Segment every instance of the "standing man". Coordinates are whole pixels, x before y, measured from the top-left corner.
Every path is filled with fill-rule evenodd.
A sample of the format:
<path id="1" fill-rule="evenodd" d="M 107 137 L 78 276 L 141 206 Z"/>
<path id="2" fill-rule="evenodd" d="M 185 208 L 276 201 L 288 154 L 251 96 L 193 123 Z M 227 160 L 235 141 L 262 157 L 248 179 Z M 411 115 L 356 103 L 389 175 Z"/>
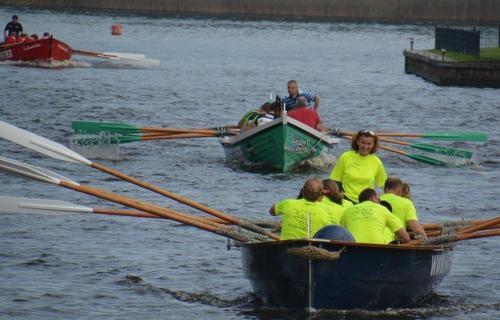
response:
<path id="1" fill-rule="evenodd" d="M 313 92 L 309 91 L 302 91 L 298 89 L 298 84 L 296 80 L 289 80 L 287 84 L 288 92 L 289 95 L 282 100 L 286 106 L 286 110 L 289 111 L 296 107 L 296 99 L 300 96 L 305 96 L 308 104 L 314 101 L 314 109 L 317 110 L 319 106 L 320 101 L 320 97 Z"/>
<path id="2" fill-rule="evenodd" d="M 8 36 L 13 35 L 17 36 L 21 34 L 23 32 L 23 28 L 21 24 L 18 21 L 18 17 L 17 15 L 13 15 L 12 17 L 12 21 L 7 24 L 4 30 L 4 38 L 5 40 Z"/>

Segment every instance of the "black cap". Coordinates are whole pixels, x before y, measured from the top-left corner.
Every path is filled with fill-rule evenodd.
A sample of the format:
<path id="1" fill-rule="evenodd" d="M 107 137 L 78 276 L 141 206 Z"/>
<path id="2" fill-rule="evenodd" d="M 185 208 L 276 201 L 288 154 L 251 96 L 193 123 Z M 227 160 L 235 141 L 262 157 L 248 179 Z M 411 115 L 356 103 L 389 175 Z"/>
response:
<path id="1" fill-rule="evenodd" d="M 17 15 L 13 15 L 12 18 L 12 20 L 17 19 L 18 19 L 18 16 Z"/>

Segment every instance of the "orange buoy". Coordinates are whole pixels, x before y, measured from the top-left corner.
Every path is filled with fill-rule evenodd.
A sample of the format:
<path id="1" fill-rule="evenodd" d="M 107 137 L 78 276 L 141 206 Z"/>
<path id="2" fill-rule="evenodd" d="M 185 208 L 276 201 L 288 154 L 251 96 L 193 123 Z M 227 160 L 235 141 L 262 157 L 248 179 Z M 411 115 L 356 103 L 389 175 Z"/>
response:
<path id="1" fill-rule="evenodd" d="M 111 34 L 114 35 L 121 35 L 122 33 L 122 26 L 119 24 L 113 24 L 111 28 Z"/>

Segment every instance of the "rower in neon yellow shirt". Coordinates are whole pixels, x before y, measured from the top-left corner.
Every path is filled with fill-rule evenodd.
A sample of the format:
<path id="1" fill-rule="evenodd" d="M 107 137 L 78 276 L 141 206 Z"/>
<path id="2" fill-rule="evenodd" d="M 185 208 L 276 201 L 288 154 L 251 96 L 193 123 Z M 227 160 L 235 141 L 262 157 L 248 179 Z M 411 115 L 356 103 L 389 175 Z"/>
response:
<path id="1" fill-rule="evenodd" d="M 382 162 L 375 153 L 378 148 L 378 137 L 372 131 L 364 130 L 359 132 L 353 137 L 351 145 L 352 150 L 343 153 L 338 159 L 329 177 L 341 184 L 346 198 L 354 203 L 358 203 L 358 197 L 361 191 L 367 188 L 373 188 L 375 183 L 381 188 L 387 178 L 387 174 Z"/>
<path id="2" fill-rule="evenodd" d="M 402 223 L 396 216 L 392 214 L 383 206 L 378 203 L 378 198 L 375 190 L 369 188 L 362 191 L 359 197 L 361 202 L 345 210 L 341 223 L 346 228 L 351 232 L 357 242 L 364 243 L 385 244 L 389 243 L 384 230 L 388 228 L 392 233 L 396 233 L 405 243 L 411 240 Z"/>
<path id="3" fill-rule="evenodd" d="M 310 178 L 304 185 L 301 191 L 302 199 L 285 199 L 272 206 L 269 213 L 274 216 L 282 215 L 281 232 L 280 239 L 284 240 L 304 238 L 312 238 L 316 232 L 325 226 L 331 224 L 330 219 L 327 213 L 319 202 L 322 195 L 322 184 L 321 180 L 314 178 Z"/>
<path id="4" fill-rule="evenodd" d="M 414 205 L 412 201 L 401 196 L 404 184 L 402 180 L 397 177 L 389 177 L 386 181 L 384 187 L 384 194 L 380 195 L 380 200 L 384 200 L 390 204 L 392 208 L 392 213 L 399 218 L 405 227 L 409 227 L 415 234 L 427 239 L 425 231 L 418 221 L 417 213 Z"/>
<path id="5" fill-rule="evenodd" d="M 329 215 L 331 220 L 331 224 L 340 224 L 343 213 L 345 209 L 353 205 L 349 200 L 343 199 L 343 195 L 338 186 L 336 182 L 330 179 L 323 179 L 323 198 L 321 199 L 321 203 Z"/>

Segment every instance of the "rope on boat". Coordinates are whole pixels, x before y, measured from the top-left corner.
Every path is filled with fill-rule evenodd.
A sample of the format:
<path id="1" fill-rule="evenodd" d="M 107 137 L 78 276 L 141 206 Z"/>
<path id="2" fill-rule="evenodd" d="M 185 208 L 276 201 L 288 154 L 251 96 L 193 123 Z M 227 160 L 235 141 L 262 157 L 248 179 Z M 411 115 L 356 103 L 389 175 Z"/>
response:
<path id="1" fill-rule="evenodd" d="M 341 254 L 344 250 L 344 248 L 338 251 L 330 251 L 314 246 L 308 245 L 308 246 L 288 248 L 286 251 L 286 253 L 305 259 L 313 261 L 320 260 L 330 260 L 330 261 L 339 259 Z"/>
<path id="2" fill-rule="evenodd" d="M 250 242 L 257 242 L 270 241 L 271 239 L 265 236 L 259 235 L 246 230 L 241 229 L 233 227 L 222 226 L 216 230 L 215 233 L 221 235 L 225 236 L 234 240 L 245 243 Z"/>

